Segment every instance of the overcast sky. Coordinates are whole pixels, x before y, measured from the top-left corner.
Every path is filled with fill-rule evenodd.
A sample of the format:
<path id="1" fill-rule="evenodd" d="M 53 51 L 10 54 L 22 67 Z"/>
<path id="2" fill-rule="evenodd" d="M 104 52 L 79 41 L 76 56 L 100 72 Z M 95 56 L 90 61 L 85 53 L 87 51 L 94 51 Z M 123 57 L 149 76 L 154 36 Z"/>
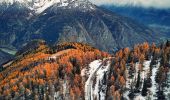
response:
<path id="1" fill-rule="evenodd" d="M 123 5 L 121 6 L 126 5 L 132 5 L 145 7 L 149 7 L 162 8 L 170 8 L 170 0 L 89 0 L 92 2 L 98 5 L 107 4 L 120 5 L 118 6 Z"/>

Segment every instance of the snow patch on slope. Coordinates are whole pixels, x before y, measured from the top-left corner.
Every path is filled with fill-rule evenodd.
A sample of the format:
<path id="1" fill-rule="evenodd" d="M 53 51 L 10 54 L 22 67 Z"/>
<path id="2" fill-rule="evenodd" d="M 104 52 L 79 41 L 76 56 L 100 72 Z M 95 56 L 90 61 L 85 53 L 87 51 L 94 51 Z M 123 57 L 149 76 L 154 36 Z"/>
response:
<path id="1" fill-rule="evenodd" d="M 168 82 L 168 87 L 165 88 L 165 96 L 167 100 L 170 99 L 170 73 L 169 71 L 167 77 L 168 75 L 167 84 Z"/>
<path id="2" fill-rule="evenodd" d="M 13 5 L 11 4 L 17 3 L 22 4 L 22 6 L 26 7 L 36 13 L 41 13 L 42 12 L 49 7 L 56 3 L 60 3 L 60 0 L 1 0 L 0 3 L 2 4 Z"/>
<path id="3" fill-rule="evenodd" d="M 89 64 L 89 69 L 88 74 L 89 76 L 85 84 L 85 100 L 94 100 L 94 98 L 97 98 L 97 100 L 105 100 L 106 93 L 107 87 L 107 86 L 106 82 L 108 73 L 107 72 L 109 71 L 110 65 L 110 61 L 106 59 L 105 60 L 101 61 L 103 60 L 98 60 L 94 61 Z M 82 70 L 82 75 L 86 74 L 85 73 L 85 69 Z"/>
<path id="4" fill-rule="evenodd" d="M 43 12 L 43 11 L 51 6 L 56 3 L 60 2 L 60 0 L 39 0 L 39 2 L 34 2 L 33 7 L 29 8 L 35 11 L 35 13 L 39 13 Z"/>
<path id="5" fill-rule="evenodd" d="M 101 68 L 97 71 L 96 76 L 96 83 L 94 91 L 95 96 L 97 96 L 97 100 L 105 100 L 106 92 L 107 88 L 107 84 L 106 81 L 108 78 L 107 79 L 108 72 L 110 68 L 110 62 L 106 62 L 108 63 L 106 65 L 102 65 L 102 67 L 99 67 Z"/>
<path id="6" fill-rule="evenodd" d="M 152 87 L 150 88 L 151 94 L 151 98 L 156 99 L 155 97 L 157 90 L 157 84 L 155 80 L 156 74 L 158 70 L 158 69 L 160 66 L 160 61 L 158 61 L 158 63 L 152 70 L 152 77 L 151 75 Z"/>
<path id="7" fill-rule="evenodd" d="M 141 78 L 142 82 L 140 90 L 141 92 L 143 87 L 144 81 L 144 79 L 147 78 L 147 74 L 149 73 L 151 61 L 150 59 L 149 61 L 145 61 L 143 64 L 144 68 L 143 66 L 143 71 L 141 73 Z M 144 98 L 141 94 L 139 95 L 138 95 L 133 99 L 138 100 L 146 100 L 145 97 Z M 139 71 L 139 68 L 138 69 Z"/>
<path id="8" fill-rule="evenodd" d="M 124 93 L 124 97 L 128 100 L 130 100 L 129 96 L 128 96 L 130 92 L 130 88 L 132 88 L 130 87 L 131 83 L 132 83 L 136 80 L 138 76 L 139 66 L 139 62 L 135 63 L 135 73 L 132 75 L 135 75 L 131 78 L 129 77 L 130 75 L 129 74 L 129 70 L 130 69 L 126 70 L 126 80 L 127 78 L 126 85 L 127 91 Z M 143 66 L 144 66 L 143 69 L 140 74 L 142 83 L 140 89 L 140 91 L 142 91 L 144 80 L 147 76 L 147 72 L 148 74 L 150 69 L 151 60 L 147 60 L 149 61 L 144 61 Z M 146 100 L 146 98 L 141 95 L 141 93 L 138 94 L 137 93 L 134 99 L 135 100 Z M 134 89 L 136 87 L 131 87 Z"/>
<path id="9" fill-rule="evenodd" d="M 93 86 L 92 88 L 94 77 L 95 79 L 95 75 L 98 70 L 100 65 L 101 65 L 101 60 L 97 60 L 89 64 L 90 70 L 89 69 L 89 74 L 90 74 L 88 79 L 87 80 L 85 84 L 85 100 L 93 100 Z"/>

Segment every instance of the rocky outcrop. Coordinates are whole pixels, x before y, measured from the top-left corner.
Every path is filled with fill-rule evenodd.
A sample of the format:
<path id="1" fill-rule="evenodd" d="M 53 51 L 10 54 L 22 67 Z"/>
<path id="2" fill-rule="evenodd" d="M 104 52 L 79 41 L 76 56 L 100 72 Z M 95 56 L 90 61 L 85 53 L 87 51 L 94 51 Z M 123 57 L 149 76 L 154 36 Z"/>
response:
<path id="1" fill-rule="evenodd" d="M 1 50 L 0 50 L 0 67 L 1 67 L 2 64 L 5 63 L 14 57 L 13 56 Z M 2 69 L 0 68 L 0 69 Z"/>

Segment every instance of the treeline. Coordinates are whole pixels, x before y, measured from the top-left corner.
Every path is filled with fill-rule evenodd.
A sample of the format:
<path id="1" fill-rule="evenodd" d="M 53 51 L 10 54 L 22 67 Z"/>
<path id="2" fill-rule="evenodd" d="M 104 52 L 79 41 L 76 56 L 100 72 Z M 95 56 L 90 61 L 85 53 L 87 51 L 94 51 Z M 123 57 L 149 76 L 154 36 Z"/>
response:
<path id="1" fill-rule="evenodd" d="M 57 50 L 57 52 L 68 49 L 78 49 L 84 51 L 93 51 L 97 48 L 95 48 L 87 44 L 85 44 L 74 42 L 65 42 L 63 43 L 58 44 L 54 45 L 51 49 L 51 52 L 56 52 Z"/>

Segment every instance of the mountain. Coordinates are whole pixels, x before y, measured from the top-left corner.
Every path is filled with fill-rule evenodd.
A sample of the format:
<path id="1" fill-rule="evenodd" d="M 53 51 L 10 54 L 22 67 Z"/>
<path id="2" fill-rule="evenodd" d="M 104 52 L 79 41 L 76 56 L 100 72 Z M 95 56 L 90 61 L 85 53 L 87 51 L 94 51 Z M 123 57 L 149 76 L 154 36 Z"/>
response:
<path id="1" fill-rule="evenodd" d="M 86 0 L 1 0 L 0 3 L 2 6 L 6 6 L 7 8 L 12 5 L 16 5 L 16 3 L 19 8 L 24 8 L 22 7 L 29 9 L 31 12 L 31 14 L 39 14 L 41 13 L 48 8 L 54 5 L 56 5 L 58 7 L 63 7 L 67 8 L 69 7 L 70 9 L 73 8 L 80 6 L 83 4 L 84 7 L 80 7 L 82 8 L 86 7 L 84 6 L 90 7 L 89 4 L 91 3 Z M 74 5 L 70 4 L 74 2 Z"/>
<path id="2" fill-rule="evenodd" d="M 119 48 L 135 45 L 137 43 L 141 43 L 145 41 L 152 42 L 159 40 L 157 33 L 153 31 L 144 25 L 130 19 L 126 17 L 123 17 L 103 8 L 96 6 L 88 1 L 86 0 L 60 0 L 62 1 L 56 0 L 39 0 L 35 1 L 27 0 L 2 0 L 0 8 L 0 45 L 6 48 L 6 46 L 18 49 L 22 47 L 32 40 L 37 39 L 44 39 L 49 44 L 54 44 L 67 41 L 70 42 L 79 42 L 88 43 L 102 50 L 109 51 L 111 52 Z"/>
<path id="3" fill-rule="evenodd" d="M 8 99 L 17 100 L 23 99 L 30 100 L 34 99 L 39 100 L 47 100 L 45 99 L 54 100 L 54 99 L 61 100 L 102 100 L 120 100 L 124 99 L 133 100 L 144 100 L 149 99 L 168 100 L 170 92 L 170 75 L 170 42 L 168 41 L 157 48 L 155 44 L 150 45 L 146 42 L 142 44 L 137 45 L 131 50 L 127 48 L 122 49 L 116 52 L 114 56 L 90 46 L 90 45 L 79 43 L 66 43 L 68 42 L 63 43 L 53 46 L 46 45 L 45 41 L 35 41 L 26 46 L 20 50 L 26 52 L 19 53 L 12 61 L 5 65 L 2 71 L 0 71 L 0 100 Z M 24 51 L 26 47 L 29 51 Z M 29 48 L 30 44 L 33 45 Z"/>
<path id="4" fill-rule="evenodd" d="M 107 6 L 102 6 L 105 7 L 111 10 L 116 13 L 132 18 L 135 20 L 140 22 L 141 23 L 148 25 L 157 24 L 157 25 L 170 26 L 169 18 L 170 14 L 170 9 L 166 9 L 150 8 L 145 8 L 134 6 L 109 6 L 105 5 Z"/>
<path id="5" fill-rule="evenodd" d="M 166 9 L 150 8 L 146 8 L 135 6 L 110 6 L 104 5 L 106 6 L 101 6 L 108 9 L 114 12 L 115 13 L 120 14 L 120 15 L 128 17 L 134 20 L 139 22 L 140 23 L 144 24 L 160 33 L 166 33 L 167 35 L 167 37 L 169 37 L 170 27 L 170 9 Z"/>

